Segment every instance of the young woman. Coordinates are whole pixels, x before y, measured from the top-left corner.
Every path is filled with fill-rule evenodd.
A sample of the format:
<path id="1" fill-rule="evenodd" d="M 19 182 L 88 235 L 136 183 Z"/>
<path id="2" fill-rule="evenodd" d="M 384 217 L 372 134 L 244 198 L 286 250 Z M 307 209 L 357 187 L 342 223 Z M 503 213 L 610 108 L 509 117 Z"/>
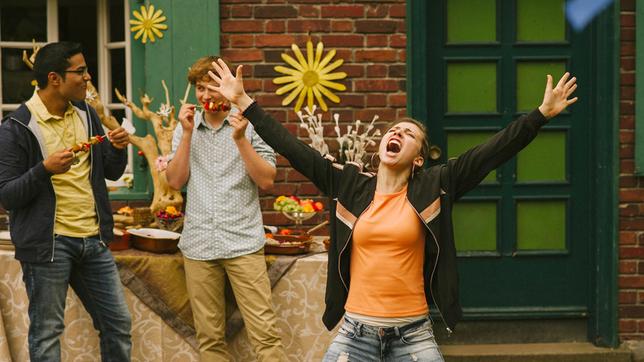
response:
<path id="1" fill-rule="evenodd" d="M 411 119 L 402 119 L 385 133 L 377 149 L 380 163 L 376 174 L 364 172 L 354 164 L 338 165 L 293 136 L 247 95 L 243 87 L 242 66 L 238 66 L 235 76 L 222 60 L 212 63 L 217 73 L 209 74 L 219 86 L 209 86 L 224 96 L 242 112 L 233 116 L 240 122 L 251 122 L 260 136 L 276 151 L 288 159 L 293 167 L 311 180 L 330 200 L 331 245 L 329 250 L 328 273 L 323 321 L 331 331 L 344 316 L 344 322 L 325 356 L 324 361 L 444 361 L 433 336 L 431 321 L 428 316 L 430 302 L 434 302 L 450 333 L 462 314 L 458 294 L 458 279 L 451 213 L 454 202 L 480 183 L 487 174 L 514 156 L 535 138 L 539 129 L 578 98 L 568 99 L 576 88 L 576 79 L 566 72 L 553 89 L 552 77 L 548 75 L 543 102 L 537 109 L 517 119 L 487 141 L 442 165 L 424 169 L 428 145 L 425 126 Z"/>

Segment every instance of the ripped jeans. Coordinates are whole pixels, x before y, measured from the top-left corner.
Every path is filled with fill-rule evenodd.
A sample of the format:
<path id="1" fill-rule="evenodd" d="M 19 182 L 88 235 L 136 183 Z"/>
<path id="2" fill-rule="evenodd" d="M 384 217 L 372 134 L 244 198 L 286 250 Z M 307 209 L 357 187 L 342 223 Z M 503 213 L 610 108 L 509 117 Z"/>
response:
<path id="1" fill-rule="evenodd" d="M 387 362 L 411 361 L 432 362 L 444 362 L 433 334 L 431 321 L 427 319 L 416 321 L 401 327 L 391 327 L 383 328 L 366 325 L 345 316 L 344 322 L 325 355 L 323 361 L 328 362 L 370 361 Z"/>

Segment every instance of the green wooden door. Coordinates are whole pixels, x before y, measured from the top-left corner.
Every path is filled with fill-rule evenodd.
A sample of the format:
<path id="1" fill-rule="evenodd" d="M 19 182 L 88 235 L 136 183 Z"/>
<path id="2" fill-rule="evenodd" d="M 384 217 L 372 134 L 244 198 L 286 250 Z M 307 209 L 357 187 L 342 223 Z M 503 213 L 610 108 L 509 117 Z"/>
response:
<path id="1" fill-rule="evenodd" d="M 591 282 L 589 230 L 589 222 L 592 211 L 589 202 L 589 153 L 588 108 L 580 102 L 545 126 L 535 140 L 515 158 L 489 174 L 480 186 L 466 195 L 454 207 L 455 236 L 459 259 L 462 302 L 466 316 L 488 318 L 587 316 Z M 556 82 L 566 70 L 578 77 L 580 86 L 576 94 L 582 99 L 589 100 L 589 72 L 587 42 L 568 28 L 562 11 L 564 0 L 441 0 L 428 4 L 428 74 L 427 115 L 430 140 L 442 149 L 441 163 L 482 142 L 520 115 L 536 108 L 541 103 L 547 74 L 552 74 Z"/>

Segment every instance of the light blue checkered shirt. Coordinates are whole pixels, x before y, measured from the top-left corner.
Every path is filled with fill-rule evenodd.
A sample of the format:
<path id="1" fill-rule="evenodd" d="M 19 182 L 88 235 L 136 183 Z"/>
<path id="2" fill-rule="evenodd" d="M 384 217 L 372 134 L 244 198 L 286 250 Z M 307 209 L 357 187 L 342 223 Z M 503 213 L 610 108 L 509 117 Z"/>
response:
<path id="1" fill-rule="evenodd" d="M 233 127 L 225 119 L 220 129 L 214 129 L 203 119 L 201 111 L 195 114 L 195 128 L 193 132 L 190 150 L 190 174 L 187 186 L 187 197 L 184 226 L 179 245 L 184 256 L 190 259 L 199 260 L 227 259 L 255 252 L 264 246 L 265 240 L 257 186 L 248 174 L 238 149 L 232 138 Z M 266 161 L 275 166 L 275 153 L 254 131 L 250 123 L 245 133 L 255 151 Z M 176 152 L 183 133 L 181 123 L 175 129 L 172 145 L 172 156 Z"/>

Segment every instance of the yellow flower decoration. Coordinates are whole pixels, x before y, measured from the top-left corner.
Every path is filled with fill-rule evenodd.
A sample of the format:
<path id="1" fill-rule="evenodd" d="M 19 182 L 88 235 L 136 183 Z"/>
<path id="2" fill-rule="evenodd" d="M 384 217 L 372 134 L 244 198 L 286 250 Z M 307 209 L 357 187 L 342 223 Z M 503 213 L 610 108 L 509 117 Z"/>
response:
<path id="1" fill-rule="evenodd" d="M 272 81 L 276 84 L 287 84 L 277 89 L 276 94 L 280 95 L 290 92 L 288 96 L 283 99 L 282 104 L 284 106 L 289 104 L 299 95 L 294 109 L 297 113 L 301 108 L 306 97 L 309 109 L 313 109 L 314 97 L 322 109 L 327 112 L 328 108 L 323 96 L 335 103 L 340 103 L 340 98 L 328 89 L 340 91 L 347 90 L 343 84 L 331 81 L 346 78 L 347 74 L 343 72 L 329 73 L 343 64 L 344 60 L 340 59 L 330 63 L 336 53 L 335 49 L 331 50 L 322 60 L 324 46 L 322 42 L 317 43 L 316 49 L 314 54 L 312 41 L 307 40 L 307 58 L 305 59 L 297 44 L 292 44 L 291 48 L 297 60 L 285 53 L 281 54 L 282 59 L 294 68 L 275 66 L 275 71 L 287 75 L 278 77 Z"/>
<path id="2" fill-rule="evenodd" d="M 169 27 L 163 23 L 167 18 L 162 15 L 162 9 L 155 10 L 155 6 L 150 4 L 148 7 L 141 5 L 140 12 L 134 9 L 133 15 L 136 19 L 129 20 L 131 27 L 131 32 L 137 32 L 134 36 L 135 41 L 142 36 L 142 42 L 144 45 L 149 37 L 151 42 L 155 42 L 155 35 L 159 38 L 163 37 L 161 30 L 165 30 Z"/>

